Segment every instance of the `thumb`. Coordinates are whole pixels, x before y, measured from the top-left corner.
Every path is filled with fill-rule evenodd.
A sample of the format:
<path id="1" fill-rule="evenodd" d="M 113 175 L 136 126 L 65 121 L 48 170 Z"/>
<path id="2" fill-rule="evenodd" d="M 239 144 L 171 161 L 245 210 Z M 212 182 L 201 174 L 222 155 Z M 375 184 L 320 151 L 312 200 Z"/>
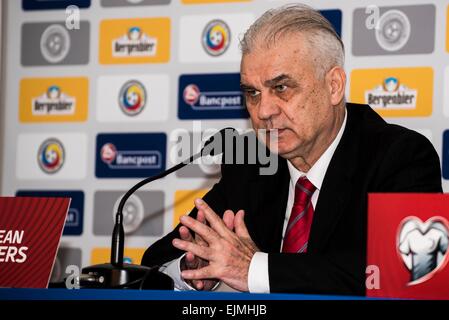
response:
<path id="1" fill-rule="evenodd" d="M 235 231 L 237 235 L 237 236 L 245 238 L 250 238 L 250 236 L 245 224 L 244 219 L 244 214 L 245 214 L 244 210 L 240 210 L 236 213 L 234 222 L 235 226 Z"/>

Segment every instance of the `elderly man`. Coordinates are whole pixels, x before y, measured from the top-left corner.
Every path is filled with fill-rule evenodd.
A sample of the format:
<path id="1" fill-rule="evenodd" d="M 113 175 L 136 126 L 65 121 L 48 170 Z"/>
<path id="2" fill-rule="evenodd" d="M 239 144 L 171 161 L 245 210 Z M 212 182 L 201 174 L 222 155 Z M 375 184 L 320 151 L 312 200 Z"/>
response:
<path id="1" fill-rule="evenodd" d="M 365 291 L 367 200 L 367 192 L 442 192 L 439 159 L 431 143 L 420 134 L 396 125 L 389 125 L 368 106 L 345 103 L 344 45 L 327 20 L 318 12 L 304 5 L 288 5 L 266 12 L 249 29 L 242 40 L 241 83 L 254 130 L 276 131 L 276 139 L 272 142 L 267 135 L 266 144 L 279 154 L 279 166 L 275 175 L 260 175 L 256 165 L 222 165 L 222 178 L 204 198 L 195 200 L 196 208 L 187 216 L 181 217 L 178 227 L 147 250 L 141 263 L 151 266 L 158 265 L 175 279 L 176 286 L 180 289 L 212 290 L 219 280 L 237 290 L 255 292 L 285 292 L 346 294 L 363 295 Z"/>

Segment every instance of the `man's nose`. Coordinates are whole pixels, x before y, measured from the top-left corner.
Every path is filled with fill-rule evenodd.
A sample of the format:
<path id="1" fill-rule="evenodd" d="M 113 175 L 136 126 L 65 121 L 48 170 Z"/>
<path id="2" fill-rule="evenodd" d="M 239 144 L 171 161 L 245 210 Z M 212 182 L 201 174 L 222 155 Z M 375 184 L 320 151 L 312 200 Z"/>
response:
<path id="1" fill-rule="evenodd" d="M 258 110 L 258 118 L 261 120 L 268 120 L 279 113 L 280 109 L 275 100 L 270 95 L 270 93 L 262 93 L 262 95 Z"/>

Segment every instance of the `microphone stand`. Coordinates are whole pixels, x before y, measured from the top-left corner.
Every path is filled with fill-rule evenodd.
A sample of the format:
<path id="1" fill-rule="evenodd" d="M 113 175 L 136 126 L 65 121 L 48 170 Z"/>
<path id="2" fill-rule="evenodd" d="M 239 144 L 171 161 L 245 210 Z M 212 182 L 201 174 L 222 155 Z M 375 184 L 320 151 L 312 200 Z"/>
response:
<path id="1" fill-rule="evenodd" d="M 211 148 L 210 144 L 214 138 L 215 134 L 206 143 L 200 152 L 192 156 L 186 161 L 182 162 L 167 170 L 155 176 L 144 179 L 135 185 L 125 193 L 120 202 L 117 210 L 115 223 L 112 235 L 111 254 L 111 259 L 109 263 L 95 265 L 83 268 L 82 273 L 79 278 L 79 284 L 81 288 L 126 289 L 141 289 L 170 290 L 174 290 L 174 283 L 172 278 L 158 270 L 159 267 L 149 267 L 133 264 L 123 263 L 124 249 L 124 241 L 125 237 L 123 225 L 123 208 L 128 198 L 143 185 L 162 178 L 180 169 L 190 163 L 203 156 L 204 152 L 209 153 L 207 149 Z M 236 130 L 232 128 L 226 128 L 219 131 L 218 134 L 223 135 L 227 129 L 234 131 Z"/>

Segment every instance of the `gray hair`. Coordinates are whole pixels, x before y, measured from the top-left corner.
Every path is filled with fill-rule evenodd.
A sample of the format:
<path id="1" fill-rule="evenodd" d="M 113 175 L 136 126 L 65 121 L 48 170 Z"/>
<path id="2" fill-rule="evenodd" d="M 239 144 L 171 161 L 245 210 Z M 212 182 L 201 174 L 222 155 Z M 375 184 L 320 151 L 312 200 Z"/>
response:
<path id="1" fill-rule="evenodd" d="M 273 44 L 283 35 L 298 32 L 306 35 L 309 46 L 309 52 L 314 55 L 319 63 L 316 64 L 317 76 L 322 77 L 332 68 L 336 66 L 344 67 L 344 44 L 328 20 L 318 11 L 304 4 L 289 4 L 277 8 L 271 9 L 266 12 L 254 22 L 246 32 L 240 42 L 240 48 L 243 55 L 250 53 L 256 45 L 264 45 L 268 48 Z"/>

